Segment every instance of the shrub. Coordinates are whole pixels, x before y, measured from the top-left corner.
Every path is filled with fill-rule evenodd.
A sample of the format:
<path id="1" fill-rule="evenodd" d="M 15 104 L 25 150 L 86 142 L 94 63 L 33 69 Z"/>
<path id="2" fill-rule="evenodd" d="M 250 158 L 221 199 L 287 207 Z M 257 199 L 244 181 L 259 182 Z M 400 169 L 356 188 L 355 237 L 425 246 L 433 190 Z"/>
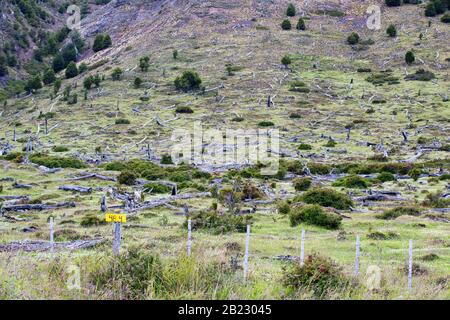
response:
<path id="1" fill-rule="evenodd" d="M 248 182 L 244 184 L 244 185 L 242 188 L 241 195 L 242 193 L 241 200 L 254 199 L 260 199 L 265 197 L 265 194 L 258 188 L 252 184 Z"/>
<path id="2" fill-rule="evenodd" d="M 420 216 L 422 211 L 414 207 L 397 207 L 392 209 L 384 211 L 384 212 L 376 217 L 379 219 L 390 220 L 395 219 L 401 216 L 405 215 L 416 216 Z"/>
<path id="3" fill-rule="evenodd" d="M 56 79 L 55 73 L 54 73 L 53 69 L 49 68 L 47 68 L 44 73 L 43 76 L 43 82 L 45 85 L 49 85 L 53 83 Z"/>
<path id="4" fill-rule="evenodd" d="M 413 180 L 417 181 L 420 177 L 421 173 L 422 175 L 422 170 L 417 168 L 415 168 L 411 170 L 408 173 L 408 174 Z"/>
<path id="5" fill-rule="evenodd" d="M 386 31 L 387 34 L 391 37 L 396 37 L 397 33 L 397 30 L 395 26 L 396 25 L 390 24 Z"/>
<path id="6" fill-rule="evenodd" d="M 348 210 L 353 204 L 352 200 L 346 195 L 331 189 L 313 189 L 308 191 L 300 197 L 297 197 L 294 199 L 302 201 L 308 204 L 318 204 L 325 207 L 332 207 L 341 210 Z"/>
<path id="7" fill-rule="evenodd" d="M 415 60 L 415 56 L 413 52 L 411 51 L 407 51 L 407 53 L 405 55 L 405 62 L 409 65 L 411 65 Z"/>
<path id="8" fill-rule="evenodd" d="M 332 230 L 338 229 L 340 227 L 342 218 L 334 213 L 330 213 L 326 212 L 318 205 L 308 205 L 301 208 L 292 209 L 289 214 L 290 221 L 290 225 L 293 227 L 298 225 L 304 223 L 321 227 Z"/>
<path id="9" fill-rule="evenodd" d="M 430 71 L 427 71 L 423 69 L 419 69 L 413 74 L 407 75 L 405 76 L 405 80 L 420 81 L 429 81 L 436 78 L 434 73 Z"/>
<path id="10" fill-rule="evenodd" d="M 353 32 L 348 36 L 347 40 L 348 44 L 353 45 L 357 44 L 358 43 L 360 39 L 359 35 L 355 32 Z"/>
<path id="11" fill-rule="evenodd" d="M 269 121 L 262 121 L 258 123 L 258 126 L 261 127 L 270 127 L 276 125 L 273 122 Z"/>
<path id="12" fill-rule="evenodd" d="M 290 3 L 287 8 L 286 15 L 290 17 L 294 17 L 296 14 L 296 9 L 294 5 L 295 4 Z"/>
<path id="13" fill-rule="evenodd" d="M 150 65 L 149 62 L 150 58 L 147 56 L 140 58 L 139 62 L 139 66 L 141 70 L 141 71 L 146 72 L 148 71 Z"/>
<path id="14" fill-rule="evenodd" d="M 137 177 L 136 176 L 132 171 L 126 170 L 120 173 L 117 179 L 119 184 L 127 185 L 130 186 L 134 185 Z"/>
<path id="15" fill-rule="evenodd" d="M 82 227 L 86 227 L 97 226 L 106 224 L 106 222 L 103 218 L 103 217 L 98 215 L 92 214 L 87 214 L 81 219 L 80 224 Z"/>
<path id="16" fill-rule="evenodd" d="M 392 173 L 388 172 L 381 172 L 377 177 L 376 179 L 382 182 L 395 181 L 396 181 L 396 179 L 394 175 Z"/>
<path id="17" fill-rule="evenodd" d="M 115 124 L 118 125 L 123 125 L 130 124 L 130 121 L 127 119 L 123 118 L 119 118 L 115 120 Z"/>
<path id="18" fill-rule="evenodd" d="M 312 146 L 308 144 L 301 143 L 298 147 L 298 150 L 312 150 Z"/>
<path id="19" fill-rule="evenodd" d="M 117 68 L 114 69 L 111 75 L 113 81 L 119 81 L 121 79 L 123 72 L 123 70 L 122 69 L 117 67 Z"/>
<path id="20" fill-rule="evenodd" d="M 429 2 L 426 6 L 425 11 L 425 16 L 428 17 L 433 17 L 437 15 L 436 9 L 434 4 L 433 2 Z"/>
<path id="21" fill-rule="evenodd" d="M 145 192 L 153 194 L 166 194 L 171 192 L 172 190 L 172 188 L 170 186 L 157 183 L 147 183 L 149 184 L 145 184 L 144 187 Z"/>
<path id="22" fill-rule="evenodd" d="M 160 163 L 162 164 L 171 165 L 169 164 L 174 164 L 172 160 L 172 157 L 170 155 L 166 154 L 163 154 Z"/>
<path id="23" fill-rule="evenodd" d="M 450 14 L 448 13 L 444 14 L 441 18 L 441 22 L 446 23 L 450 23 Z"/>
<path id="24" fill-rule="evenodd" d="M 370 185 L 370 183 L 365 179 L 355 174 L 351 174 L 351 175 L 341 178 L 335 181 L 332 185 L 336 187 L 354 188 L 357 189 L 367 189 Z"/>
<path id="25" fill-rule="evenodd" d="M 289 113 L 289 118 L 292 119 L 300 119 L 301 117 L 302 116 L 298 113 L 291 113 L 290 115 Z"/>
<path id="26" fill-rule="evenodd" d="M 310 178 L 298 178 L 293 181 L 293 184 L 296 191 L 306 191 L 311 187 L 312 183 L 312 179 Z"/>
<path id="27" fill-rule="evenodd" d="M 291 30 L 292 28 L 292 26 L 290 20 L 287 19 L 283 20 L 283 21 L 281 25 L 282 30 Z"/>
<path id="28" fill-rule="evenodd" d="M 192 230 L 206 230 L 214 234 L 221 234 L 233 232 L 239 232 L 241 233 L 246 232 L 246 226 L 251 222 L 252 216 L 248 215 L 244 216 L 240 215 L 228 214 L 224 214 L 220 215 L 214 211 L 210 212 L 204 211 L 199 213 L 195 214 L 190 217 L 191 221 Z M 187 219 L 183 226 L 187 229 Z"/>
<path id="29" fill-rule="evenodd" d="M 30 93 L 34 91 L 36 91 L 42 88 L 42 83 L 41 79 L 39 75 L 35 75 L 37 76 L 32 77 L 29 79 L 27 81 L 24 88 L 28 93 Z"/>
<path id="30" fill-rule="evenodd" d="M 94 41 L 93 47 L 92 47 L 94 52 L 98 52 L 107 48 L 111 46 L 112 45 L 112 41 L 109 35 L 107 34 L 100 34 L 98 35 L 97 35 Z"/>
<path id="31" fill-rule="evenodd" d="M 373 74 L 367 78 L 365 80 L 369 82 L 376 86 L 382 85 L 386 83 L 390 85 L 400 84 L 399 83 L 399 78 L 392 75 L 391 72 L 380 72 L 382 73 Z"/>
<path id="32" fill-rule="evenodd" d="M 401 0 L 385 0 L 386 5 L 390 7 L 402 6 L 401 5 Z"/>
<path id="33" fill-rule="evenodd" d="M 298 29 L 296 30 L 302 30 L 302 31 L 306 30 L 305 22 L 303 18 L 299 18 L 296 28 Z"/>
<path id="34" fill-rule="evenodd" d="M 140 85 L 141 87 L 143 81 L 142 80 L 141 78 L 137 77 L 136 77 L 134 81 L 134 87 L 136 88 L 140 88 Z"/>
<path id="35" fill-rule="evenodd" d="M 195 112 L 188 106 L 181 106 L 177 107 L 175 112 L 177 113 L 190 114 L 191 114 Z"/>
<path id="36" fill-rule="evenodd" d="M 66 152 L 70 150 L 65 146 L 54 146 L 52 149 L 53 152 Z"/>
<path id="37" fill-rule="evenodd" d="M 281 63 L 285 66 L 286 66 L 286 67 L 292 63 L 292 61 L 290 57 L 288 56 L 290 55 L 286 55 L 281 59 Z"/>
<path id="38" fill-rule="evenodd" d="M 439 192 L 435 192 L 437 193 L 431 193 L 427 195 L 425 200 L 423 201 L 423 205 L 430 207 L 437 208 L 445 208 L 450 207 L 450 198 L 443 198 L 443 194 Z"/>
<path id="39" fill-rule="evenodd" d="M 175 79 L 174 84 L 177 89 L 186 92 L 197 89 L 199 89 L 202 82 L 202 81 L 198 73 L 194 71 L 184 71 L 183 74 Z"/>
<path id="40" fill-rule="evenodd" d="M 337 144 L 334 140 L 330 138 L 324 146 L 330 148 L 334 148 Z"/>
<path id="41" fill-rule="evenodd" d="M 388 232 L 387 234 L 377 231 L 373 231 L 375 232 L 371 232 L 366 235 L 367 238 L 373 240 L 391 240 L 399 238 L 399 235 L 393 232 Z"/>
<path id="42" fill-rule="evenodd" d="M 90 277 L 90 282 L 99 290 L 103 290 L 117 292 L 122 299 L 142 299 L 153 293 L 159 293 L 163 290 L 165 278 L 163 274 L 163 266 L 159 258 L 152 253 L 152 252 L 136 246 L 133 246 L 123 253 L 119 255 L 115 261 L 105 264 L 105 267 L 92 273 Z"/>
<path id="43" fill-rule="evenodd" d="M 77 169 L 86 168 L 86 166 L 81 160 L 74 158 L 62 158 L 44 155 L 42 154 L 34 154 L 29 157 L 31 162 L 40 165 L 44 166 L 48 168 L 72 168 Z"/>
<path id="44" fill-rule="evenodd" d="M 291 208 L 288 202 L 284 201 L 281 202 L 280 201 L 277 207 L 279 215 L 280 214 L 286 215 L 290 213 L 291 209 Z"/>
<path id="45" fill-rule="evenodd" d="M 303 265 L 297 263 L 293 263 L 284 268 L 282 282 L 284 286 L 291 290 L 296 290 L 300 289 L 305 290 L 311 290 L 318 299 L 324 298 L 328 295 L 346 291 L 355 288 L 356 284 L 344 274 L 343 269 L 329 258 L 321 256 L 315 253 L 306 258 Z"/>
<path id="46" fill-rule="evenodd" d="M 76 77 L 78 74 L 78 70 L 75 62 L 71 61 L 68 65 L 65 72 L 65 77 L 68 79 Z"/>

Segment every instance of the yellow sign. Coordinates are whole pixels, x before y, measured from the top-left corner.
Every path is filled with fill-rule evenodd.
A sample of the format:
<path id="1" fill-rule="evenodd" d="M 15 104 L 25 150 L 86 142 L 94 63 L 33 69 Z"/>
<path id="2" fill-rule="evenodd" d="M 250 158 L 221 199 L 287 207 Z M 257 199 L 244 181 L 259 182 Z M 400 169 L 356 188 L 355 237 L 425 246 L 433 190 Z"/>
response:
<path id="1" fill-rule="evenodd" d="M 106 223 L 107 222 L 112 222 L 125 223 L 126 221 L 126 216 L 125 214 L 121 214 L 107 213 L 105 216 Z"/>

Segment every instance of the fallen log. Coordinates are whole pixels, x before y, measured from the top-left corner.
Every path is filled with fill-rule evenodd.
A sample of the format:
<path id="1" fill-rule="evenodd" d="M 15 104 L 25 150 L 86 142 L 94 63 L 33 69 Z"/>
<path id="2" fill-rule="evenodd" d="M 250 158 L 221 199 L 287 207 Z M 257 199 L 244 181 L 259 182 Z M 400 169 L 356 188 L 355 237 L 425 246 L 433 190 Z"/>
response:
<path id="1" fill-rule="evenodd" d="M 32 187 L 31 185 L 25 184 L 21 184 L 16 182 L 14 183 L 13 183 L 12 187 L 18 189 L 31 189 Z"/>
<path id="2" fill-rule="evenodd" d="M 69 181 L 74 181 L 87 179 L 96 178 L 102 180 L 115 182 L 117 180 L 115 177 L 111 177 L 102 175 L 95 173 L 83 173 L 83 176 L 66 179 Z"/>
<path id="3" fill-rule="evenodd" d="M 92 188 L 90 187 L 72 186 L 61 186 L 57 189 L 64 191 L 71 191 L 83 193 L 90 193 L 92 192 Z"/>
<path id="4" fill-rule="evenodd" d="M 4 201 L 11 200 L 25 200 L 29 201 L 30 199 L 30 197 L 25 195 L 20 196 L 16 196 L 12 195 L 11 196 L 3 195 L 4 196 L 0 196 L 0 200 L 6 200 Z"/>
<path id="5" fill-rule="evenodd" d="M 27 240 L 22 242 L 18 241 L 14 241 L 9 243 L 4 244 L 0 244 L 0 252 L 14 252 L 18 251 L 33 252 L 43 252 L 50 251 L 51 247 L 51 243 L 48 241 L 35 241 Z M 79 240 L 68 242 L 54 242 L 54 250 L 61 250 L 65 249 L 72 250 L 77 250 L 90 248 L 96 246 L 105 241 L 105 239 L 94 239 L 90 240 Z"/>
<path id="6" fill-rule="evenodd" d="M 15 212 L 20 211 L 29 211 L 34 210 L 39 211 L 55 209 L 62 208 L 72 208 L 76 206 L 74 202 L 61 202 L 63 203 L 51 204 L 32 204 L 10 205 L 4 205 L 3 210 L 7 211 L 11 211 Z"/>
<path id="7" fill-rule="evenodd" d="M 175 196 L 171 196 L 163 198 L 147 201 L 138 206 L 131 211 L 140 211 L 142 210 L 155 208 L 177 200 L 184 200 L 188 199 L 197 198 L 210 197 L 212 193 L 208 192 L 202 192 L 204 193 L 200 193 L 180 194 Z"/>

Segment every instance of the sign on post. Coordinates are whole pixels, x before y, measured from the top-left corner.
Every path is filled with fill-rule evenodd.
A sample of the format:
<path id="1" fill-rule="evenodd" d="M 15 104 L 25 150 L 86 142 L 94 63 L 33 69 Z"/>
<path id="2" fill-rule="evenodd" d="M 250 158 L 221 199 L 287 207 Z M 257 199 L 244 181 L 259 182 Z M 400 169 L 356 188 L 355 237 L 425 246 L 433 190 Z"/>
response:
<path id="1" fill-rule="evenodd" d="M 121 237 L 121 224 L 126 222 L 126 214 L 114 213 L 106 213 L 105 216 L 105 221 L 107 222 L 114 223 L 114 229 L 113 250 L 113 254 L 115 255 L 119 255 L 120 251 Z"/>

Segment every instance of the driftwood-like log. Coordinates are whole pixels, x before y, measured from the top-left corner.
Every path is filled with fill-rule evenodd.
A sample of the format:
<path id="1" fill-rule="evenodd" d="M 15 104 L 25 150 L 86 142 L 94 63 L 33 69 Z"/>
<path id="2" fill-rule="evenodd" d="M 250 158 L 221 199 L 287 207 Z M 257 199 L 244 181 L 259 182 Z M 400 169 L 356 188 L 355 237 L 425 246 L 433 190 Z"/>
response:
<path id="1" fill-rule="evenodd" d="M 30 189 L 33 187 L 30 185 L 26 184 L 22 184 L 15 182 L 12 186 L 14 187 L 12 188 L 21 189 Z"/>
<path id="2" fill-rule="evenodd" d="M 55 209 L 62 208 L 72 208 L 76 206 L 74 202 L 61 202 L 63 203 L 53 204 L 30 204 L 8 205 L 4 205 L 3 210 L 7 211 L 11 211 L 15 212 L 20 211 L 29 211 L 34 210 L 39 211 Z"/>
<path id="3" fill-rule="evenodd" d="M 102 180 L 115 182 L 117 180 L 115 177 L 111 177 L 102 175 L 95 173 L 83 173 L 83 175 L 79 177 L 77 177 L 71 178 L 66 180 L 70 181 L 74 181 L 88 179 L 96 178 Z"/>
<path id="4" fill-rule="evenodd" d="M 18 251 L 33 252 L 43 252 L 50 251 L 51 247 L 51 243 L 48 241 L 28 241 L 22 241 L 24 242 L 16 241 L 4 244 L 0 244 L 0 252 L 14 252 Z M 65 249 L 70 250 L 77 250 L 90 248 L 96 246 L 101 243 L 105 241 L 105 239 L 94 239 L 90 240 L 79 240 L 68 242 L 54 242 L 54 250 L 61 250 Z"/>
<path id="5" fill-rule="evenodd" d="M 90 187 L 72 186 L 68 185 L 69 186 L 61 186 L 57 189 L 64 191 L 71 191 L 83 193 L 90 193 L 92 192 L 92 188 Z"/>
<path id="6" fill-rule="evenodd" d="M 197 198 L 210 197 L 212 193 L 208 192 L 202 192 L 204 193 L 200 193 L 180 194 L 175 196 L 171 196 L 163 198 L 147 201 L 136 207 L 133 211 L 140 211 L 142 210 L 155 208 L 177 200 L 184 200 L 188 199 Z"/>

